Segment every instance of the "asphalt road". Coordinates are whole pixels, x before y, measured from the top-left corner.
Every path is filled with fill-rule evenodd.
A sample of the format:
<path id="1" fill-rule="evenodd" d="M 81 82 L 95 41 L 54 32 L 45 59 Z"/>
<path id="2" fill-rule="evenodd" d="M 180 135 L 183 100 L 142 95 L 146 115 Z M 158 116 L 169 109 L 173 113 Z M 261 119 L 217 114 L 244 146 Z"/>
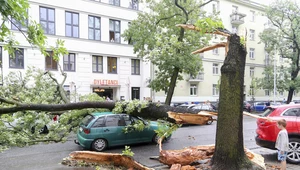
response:
<path id="1" fill-rule="evenodd" d="M 43 144 L 21 148 L 12 148 L 0 154 L 0 164 L 1 162 L 0 170 L 57 170 L 84 169 L 82 168 L 78 168 L 68 167 L 60 164 L 63 158 L 67 157 L 69 153 L 73 151 L 84 150 L 72 141 L 76 138 L 72 135 L 66 143 Z M 180 128 L 173 134 L 171 139 L 163 145 L 163 149 L 181 149 L 188 146 L 214 144 L 215 140 L 216 122 L 211 125 L 195 126 L 185 126 Z M 153 144 L 141 144 L 130 147 L 135 154 L 134 159 L 147 166 L 155 168 L 161 165 L 158 161 L 149 159 L 150 156 L 157 156 L 159 152 L 158 146 Z M 263 154 L 270 151 L 266 149 L 263 149 L 257 146 L 254 141 L 256 125 L 256 119 L 248 117 L 244 117 L 244 143 L 247 148 L 259 153 Z M 107 150 L 106 152 L 121 153 L 124 147 L 118 147 Z"/>

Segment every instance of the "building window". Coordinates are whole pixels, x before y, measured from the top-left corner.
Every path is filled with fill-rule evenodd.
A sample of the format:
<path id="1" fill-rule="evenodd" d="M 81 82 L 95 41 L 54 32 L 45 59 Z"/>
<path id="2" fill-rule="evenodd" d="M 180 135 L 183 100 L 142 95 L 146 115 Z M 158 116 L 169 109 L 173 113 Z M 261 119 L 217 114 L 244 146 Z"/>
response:
<path id="1" fill-rule="evenodd" d="M 266 89 L 265 92 L 265 96 L 270 96 L 270 91 Z"/>
<path id="2" fill-rule="evenodd" d="M 46 56 L 45 57 L 45 64 L 46 70 L 57 70 L 58 68 L 57 60 L 56 62 L 53 57 L 53 52 L 51 51 L 46 52 L 50 55 Z"/>
<path id="3" fill-rule="evenodd" d="M 12 68 L 16 68 L 23 69 L 24 67 L 24 49 L 18 48 L 20 49 L 15 49 L 14 54 L 14 56 L 9 56 L 9 67 Z"/>
<path id="4" fill-rule="evenodd" d="M 214 48 L 212 51 L 213 51 L 213 55 L 218 55 L 218 48 Z"/>
<path id="5" fill-rule="evenodd" d="M 219 89 L 217 88 L 217 84 L 213 84 L 213 96 L 218 96 L 219 94 Z"/>
<path id="6" fill-rule="evenodd" d="M 253 96 L 254 96 L 254 88 L 252 87 L 250 87 L 250 95 Z"/>
<path id="7" fill-rule="evenodd" d="M 109 0 L 109 4 L 117 6 L 120 6 L 120 0 Z"/>
<path id="8" fill-rule="evenodd" d="M 255 59 L 255 54 L 254 56 L 255 50 L 254 48 L 250 48 L 250 50 L 249 55 L 250 59 Z"/>
<path id="9" fill-rule="evenodd" d="M 80 14 L 71 12 L 67 12 L 65 13 L 66 21 L 66 36 L 71 37 L 79 38 L 79 15 Z"/>
<path id="10" fill-rule="evenodd" d="M 90 16 L 88 16 L 89 24 L 88 22 L 89 28 L 89 39 L 94 40 L 101 40 L 101 21 L 100 17 Z"/>
<path id="11" fill-rule="evenodd" d="M 131 62 L 131 74 L 134 75 L 140 75 L 140 60 L 136 59 L 132 59 Z"/>
<path id="12" fill-rule="evenodd" d="M 75 58 L 75 54 L 73 53 L 69 53 L 68 55 L 64 55 L 63 60 L 64 66 L 63 64 L 64 71 L 75 71 L 75 63 L 76 65 Z"/>
<path id="13" fill-rule="evenodd" d="M 140 98 L 140 87 L 132 87 L 132 100 L 136 99 L 139 100 Z"/>
<path id="14" fill-rule="evenodd" d="M 251 15 L 250 14 L 250 18 L 251 16 L 250 21 L 253 22 L 255 21 L 255 11 L 250 11 Z"/>
<path id="15" fill-rule="evenodd" d="M 92 71 L 95 73 L 103 73 L 103 57 L 101 56 L 92 56 Z"/>
<path id="16" fill-rule="evenodd" d="M 129 4 L 129 8 L 136 10 L 138 10 L 138 4 L 139 6 L 138 0 L 130 0 Z"/>
<path id="17" fill-rule="evenodd" d="M 135 43 L 133 42 L 131 37 L 129 37 L 128 42 L 128 44 L 133 45 Z M 132 22 L 128 22 L 128 29 L 130 27 L 131 23 Z"/>
<path id="18" fill-rule="evenodd" d="M 294 90 L 293 94 L 295 97 L 297 93 L 296 90 Z"/>
<path id="19" fill-rule="evenodd" d="M 219 74 L 219 69 L 218 64 L 214 63 L 213 64 L 213 74 Z"/>
<path id="20" fill-rule="evenodd" d="M 44 31 L 44 33 L 54 35 L 55 33 L 55 9 L 50 8 L 40 7 L 40 23 Z"/>
<path id="21" fill-rule="evenodd" d="M 250 77 L 254 77 L 254 67 L 250 67 Z"/>
<path id="22" fill-rule="evenodd" d="M 255 39 L 255 30 L 250 29 L 250 40 L 254 41 Z"/>
<path id="23" fill-rule="evenodd" d="M 109 24 L 110 32 L 109 30 L 110 38 L 110 42 L 113 42 L 120 43 L 120 21 L 114 20 L 110 20 L 110 26 Z"/>
<path id="24" fill-rule="evenodd" d="M 190 87 L 190 95 L 192 96 L 196 96 L 197 94 L 197 85 L 195 84 L 191 84 Z"/>
<path id="25" fill-rule="evenodd" d="M 116 75 L 117 71 L 117 58 L 115 57 L 107 57 L 107 61 L 108 73 L 115 73 Z"/>
<path id="26" fill-rule="evenodd" d="M 217 12 L 216 8 L 216 4 L 213 3 L 212 6 L 212 12 L 215 13 Z"/>
<path id="27" fill-rule="evenodd" d="M 278 93 L 281 95 L 279 96 L 283 96 L 284 95 L 282 91 Z"/>
<path id="28" fill-rule="evenodd" d="M 11 29 L 14 30 L 19 30 L 19 29 L 23 31 L 27 31 L 28 24 L 28 20 L 26 19 L 24 22 L 25 25 L 22 25 L 22 23 L 13 18 L 11 18 L 11 23 L 12 21 L 11 25 Z"/>
<path id="29" fill-rule="evenodd" d="M 238 11 L 238 7 L 233 5 L 232 8 L 232 13 L 237 13 Z"/>

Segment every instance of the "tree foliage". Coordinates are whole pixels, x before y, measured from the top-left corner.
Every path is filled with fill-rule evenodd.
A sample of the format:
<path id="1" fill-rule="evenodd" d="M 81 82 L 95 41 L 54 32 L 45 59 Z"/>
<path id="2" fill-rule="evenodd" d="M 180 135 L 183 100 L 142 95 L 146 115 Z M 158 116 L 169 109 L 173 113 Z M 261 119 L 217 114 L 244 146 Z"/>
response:
<path id="1" fill-rule="evenodd" d="M 299 89 L 300 85 L 298 74 L 300 69 L 299 65 L 300 53 L 300 30 L 299 26 L 300 20 L 299 11 L 300 13 L 300 8 L 299 4 L 295 1 L 289 0 L 277 0 L 268 7 L 266 9 L 265 15 L 269 20 L 271 25 L 271 29 L 267 29 L 260 35 L 261 41 L 266 44 L 266 51 L 272 56 L 277 54 L 286 60 L 289 63 L 280 63 L 280 68 L 283 72 L 282 75 L 278 75 L 279 80 L 283 80 L 278 83 L 280 88 L 289 91 L 287 102 L 289 103 L 292 99 L 294 91 Z M 271 75 L 272 70 L 266 67 L 265 75 Z M 281 87 L 282 83 L 286 84 Z M 263 83 L 264 87 L 267 83 Z"/>
<path id="2" fill-rule="evenodd" d="M 191 52 L 206 45 L 210 39 L 210 36 L 204 33 L 222 25 L 220 21 L 213 15 L 207 15 L 200 7 L 210 2 L 203 4 L 196 0 L 177 1 L 165 0 L 159 1 L 151 0 L 147 0 L 147 7 L 150 12 L 139 13 L 137 19 L 131 22 L 130 27 L 124 32 L 123 36 L 125 40 L 134 42 L 134 52 L 139 57 L 151 62 L 155 67 L 155 78 L 150 81 L 150 86 L 154 91 L 166 90 L 168 91 L 165 103 L 169 105 L 171 100 L 177 80 L 183 80 L 183 73 L 191 74 L 194 76 L 198 74 L 202 69 L 202 63 L 200 57 L 197 55 L 192 55 Z M 176 24 L 197 24 L 198 27 L 202 29 L 202 33 L 198 33 L 193 31 L 186 31 L 182 28 L 175 27 Z M 199 18 L 203 21 L 199 22 L 196 22 Z"/>

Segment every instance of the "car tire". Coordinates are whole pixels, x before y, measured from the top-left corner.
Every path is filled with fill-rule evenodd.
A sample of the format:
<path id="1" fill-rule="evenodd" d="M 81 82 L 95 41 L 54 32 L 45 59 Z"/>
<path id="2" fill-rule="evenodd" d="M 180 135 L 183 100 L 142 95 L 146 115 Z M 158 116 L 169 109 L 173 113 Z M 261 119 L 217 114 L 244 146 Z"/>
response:
<path id="1" fill-rule="evenodd" d="M 92 149 L 95 151 L 99 152 L 104 151 L 107 147 L 108 145 L 106 140 L 101 138 L 94 140 L 92 144 Z"/>
<path id="2" fill-rule="evenodd" d="M 290 138 L 289 141 L 289 150 L 287 156 L 287 162 L 295 164 L 300 163 L 300 138 Z"/>
<path id="3" fill-rule="evenodd" d="M 213 118 L 211 116 L 208 121 L 207 120 L 206 125 L 211 125 L 213 122 Z"/>

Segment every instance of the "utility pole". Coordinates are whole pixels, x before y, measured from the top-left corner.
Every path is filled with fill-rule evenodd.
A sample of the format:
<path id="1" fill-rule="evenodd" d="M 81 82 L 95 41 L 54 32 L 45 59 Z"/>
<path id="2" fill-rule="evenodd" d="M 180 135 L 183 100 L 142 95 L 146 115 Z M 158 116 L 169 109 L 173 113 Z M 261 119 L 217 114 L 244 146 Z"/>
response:
<path id="1" fill-rule="evenodd" d="M 276 60 L 277 62 L 276 57 L 274 53 L 274 91 L 273 89 L 274 93 L 274 100 L 273 98 L 274 102 L 274 106 L 275 105 L 276 99 L 276 79 L 277 75 L 276 68 Z"/>

